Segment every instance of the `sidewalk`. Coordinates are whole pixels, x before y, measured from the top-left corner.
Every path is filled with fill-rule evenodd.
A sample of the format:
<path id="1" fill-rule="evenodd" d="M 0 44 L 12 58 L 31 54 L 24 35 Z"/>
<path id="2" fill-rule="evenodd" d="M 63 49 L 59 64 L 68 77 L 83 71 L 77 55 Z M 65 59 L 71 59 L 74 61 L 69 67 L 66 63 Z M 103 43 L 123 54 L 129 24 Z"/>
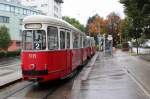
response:
<path id="1" fill-rule="evenodd" d="M 138 85 L 128 72 L 126 71 L 124 67 L 120 62 L 120 57 L 125 57 L 128 55 L 125 53 L 116 52 L 114 56 L 112 57 L 103 57 L 103 56 L 100 52 L 87 78 L 83 80 L 82 77 L 84 73 L 81 73 L 79 77 L 77 78 L 73 88 L 72 91 L 72 99 L 149 99 L 149 98 Z"/>
<path id="2" fill-rule="evenodd" d="M 22 76 L 20 65 L 20 61 L 19 63 L 18 59 L 13 59 L 7 58 L 9 59 L 4 58 L 6 59 L 1 59 L 0 62 L 0 88 L 2 88 L 6 86 L 19 80 L 23 77 Z"/>

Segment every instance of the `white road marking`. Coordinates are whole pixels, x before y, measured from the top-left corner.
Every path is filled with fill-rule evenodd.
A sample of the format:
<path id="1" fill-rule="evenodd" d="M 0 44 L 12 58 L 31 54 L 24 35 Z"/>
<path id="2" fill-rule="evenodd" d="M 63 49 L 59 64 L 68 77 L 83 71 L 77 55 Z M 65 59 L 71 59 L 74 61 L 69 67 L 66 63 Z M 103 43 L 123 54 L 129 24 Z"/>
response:
<path id="1" fill-rule="evenodd" d="M 139 87 L 144 93 L 147 97 L 148 96 L 149 99 L 150 99 L 150 94 L 149 93 L 143 85 L 132 75 L 128 69 L 124 67 L 124 70 L 127 74 Z M 128 71 L 129 71 L 129 72 L 128 73 Z"/>

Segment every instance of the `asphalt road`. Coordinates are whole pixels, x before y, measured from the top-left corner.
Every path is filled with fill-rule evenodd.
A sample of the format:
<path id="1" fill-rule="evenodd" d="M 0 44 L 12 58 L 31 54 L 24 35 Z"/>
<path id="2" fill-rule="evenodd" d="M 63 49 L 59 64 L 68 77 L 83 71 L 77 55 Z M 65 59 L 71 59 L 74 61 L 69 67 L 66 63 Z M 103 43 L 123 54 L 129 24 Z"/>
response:
<path id="1" fill-rule="evenodd" d="M 150 62 L 148 61 L 149 59 L 149 55 L 137 56 L 131 56 L 128 54 L 124 54 L 124 55 L 118 58 L 119 60 L 117 61 L 120 61 L 120 64 L 133 76 L 142 86 L 147 93 L 150 94 Z"/>

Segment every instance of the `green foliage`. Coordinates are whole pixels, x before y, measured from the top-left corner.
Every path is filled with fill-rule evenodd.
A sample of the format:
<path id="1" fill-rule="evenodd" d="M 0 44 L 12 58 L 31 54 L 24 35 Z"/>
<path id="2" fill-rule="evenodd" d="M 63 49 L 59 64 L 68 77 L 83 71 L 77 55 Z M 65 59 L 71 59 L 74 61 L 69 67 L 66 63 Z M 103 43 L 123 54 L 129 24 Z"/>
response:
<path id="1" fill-rule="evenodd" d="M 131 38 L 129 33 L 129 29 L 130 23 L 129 19 L 126 17 L 125 19 L 121 20 L 120 28 L 121 38 L 122 36 L 122 41 L 125 42 L 129 41 Z"/>
<path id="2" fill-rule="evenodd" d="M 8 28 L 5 26 L 1 26 L 0 29 L 0 49 L 6 50 L 7 49 L 9 45 L 11 40 Z"/>
<path id="3" fill-rule="evenodd" d="M 141 35 L 141 33 L 145 33 L 144 32 L 149 35 L 150 35 L 149 33 L 150 31 L 145 28 L 146 27 L 150 26 L 150 9 L 149 11 L 150 7 L 150 0 L 120 0 L 120 4 L 121 3 L 123 4 L 125 8 L 125 12 L 127 16 L 131 19 L 130 22 L 132 25 L 132 27 L 130 26 L 131 27 L 133 32 L 136 32 L 131 36 L 134 36 L 134 38 L 139 38 Z M 132 30 L 129 27 L 130 31 Z"/>
<path id="4" fill-rule="evenodd" d="M 139 44 L 143 44 L 146 40 L 147 37 L 144 35 L 143 35 L 138 39 L 139 43 Z"/>
<path id="5" fill-rule="evenodd" d="M 7 56 L 6 55 L 6 53 L 4 52 L 0 52 L 0 58 Z"/>
<path id="6" fill-rule="evenodd" d="M 6 55 L 8 57 L 13 57 L 21 55 L 20 54 L 20 50 L 16 51 L 7 52 Z"/>
<path id="7" fill-rule="evenodd" d="M 78 29 L 83 32 L 85 32 L 85 28 L 84 25 L 82 25 L 79 21 L 74 18 L 71 18 L 67 16 L 63 16 L 63 18 L 62 19 L 66 21 Z"/>
<path id="8" fill-rule="evenodd" d="M 7 57 L 13 57 L 20 56 L 21 52 L 21 50 L 17 50 L 17 51 L 3 52 L 4 51 L 0 52 L 0 58 Z"/>

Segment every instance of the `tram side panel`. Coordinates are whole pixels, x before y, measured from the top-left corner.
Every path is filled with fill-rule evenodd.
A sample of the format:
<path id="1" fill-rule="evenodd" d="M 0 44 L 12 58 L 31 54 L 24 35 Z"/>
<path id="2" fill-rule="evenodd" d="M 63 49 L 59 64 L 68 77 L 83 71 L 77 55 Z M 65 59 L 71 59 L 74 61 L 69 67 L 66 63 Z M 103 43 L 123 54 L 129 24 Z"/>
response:
<path id="1" fill-rule="evenodd" d="M 79 49 L 73 49 L 72 52 L 72 71 L 76 69 L 81 63 L 81 50 Z"/>
<path id="2" fill-rule="evenodd" d="M 87 49 L 87 57 L 90 58 L 91 56 L 91 48 L 89 47 L 85 48 Z"/>
<path id="3" fill-rule="evenodd" d="M 87 53 L 86 48 L 81 48 L 82 57 L 81 61 L 82 59 L 82 64 L 86 61 L 87 57 Z"/>
<path id="4" fill-rule="evenodd" d="M 67 51 L 65 50 L 57 50 L 59 51 L 55 51 L 49 52 L 48 65 L 49 63 L 48 70 L 49 72 L 47 78 L 45 78 L 50 80 L 51 79 L 55 79 L 65 76 L 67 73 L 67 68 L 66 70 L 67 62 Z"/>

